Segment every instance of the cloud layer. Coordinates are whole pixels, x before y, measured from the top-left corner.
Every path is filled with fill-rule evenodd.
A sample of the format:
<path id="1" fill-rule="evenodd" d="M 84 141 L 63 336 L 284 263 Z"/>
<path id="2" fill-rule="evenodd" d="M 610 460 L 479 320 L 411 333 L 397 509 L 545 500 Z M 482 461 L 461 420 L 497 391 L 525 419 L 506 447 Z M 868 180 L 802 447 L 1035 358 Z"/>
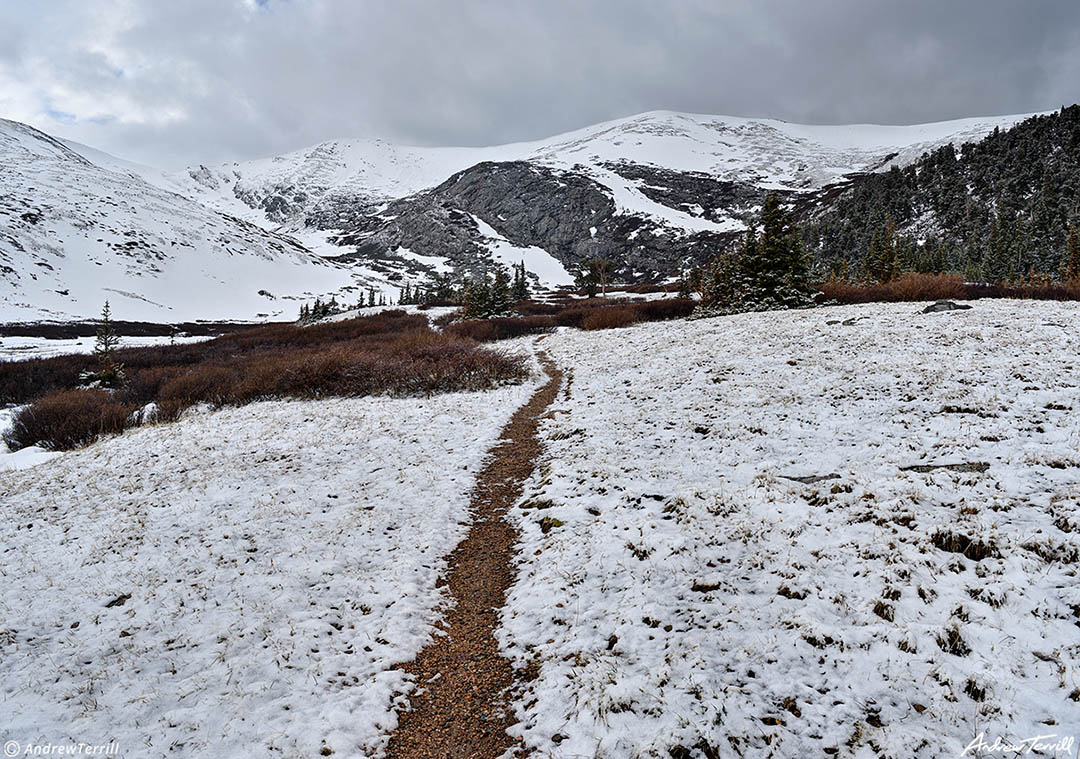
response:
<path id="1" fill-rule="evenodd" d="M 665 109 L 829 123 L 912 123 L 960 117 L 1046 110 L 1080 100 L 1080 4 L 1072 0 L 906 0 L 902 3 L 872 0 L 431 0 L 95 0 L 7 0 L 0 4 L 0 114 L 129 158 L 168 167 L 248 158 L 283 152 L 335 137 L 377 137 L 414 144 L 489 144 L 535 138 L 642 111 Z"/>

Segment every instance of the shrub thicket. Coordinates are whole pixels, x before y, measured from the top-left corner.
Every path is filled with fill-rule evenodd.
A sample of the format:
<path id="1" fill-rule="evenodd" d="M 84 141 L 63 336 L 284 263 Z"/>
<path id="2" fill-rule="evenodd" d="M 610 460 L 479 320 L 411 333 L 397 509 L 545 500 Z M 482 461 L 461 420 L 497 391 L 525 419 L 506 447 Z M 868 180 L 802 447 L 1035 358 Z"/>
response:
<path id="1" fill-rule="evenodd" d="M 983 298 L 1016 298 L 1042 300 L 1080 300 L 1080 282 L 1074 281 L 1063 282 L 1037 281 L 1023 283 L 999 284 L 966 282 L 959 274 L 928 274 L 910 273 L 882 283 L 857 284 L 831 279 L 819 285 L 819 301 L 826 303 L 852 304 L 856 303 L 926 301 L 947 299 L 964 300 Z"/>
<path id="2" fill-rule="evenodd" d="M 13 450 L 40 443 L 53 450 L 68 449 L 86 445 L 102 435 L 118 433 L 131 423 L 130 419 L 136 407 L 119 400 L 103 389 L 61 391 L 45 396 L 15 415 L 13 425 L 4 438 Z"/>
<path id="3" fill-rule="evenodd" d="M 507 381 L 519 381 L 528 374 L 523 359 L 485 349 L 469 338 L 434 332 L 423 317 L 396 311 L 334 323 L 309 326 L 273 325 L 196 344 L 135 349 L 118 352 L 125 360 L 127 381 L 111 392 L 72 389 L 91 357 L 79 356 L 0 364 L 0 388 L 5 388 L 7 402 L 34 402 L 16 415 L 15 428 L 8 439 L 13 448 L 40 443 L 54 449 L 71 448 L 135 423 L 131 412 L 152 402 L 158 405 L 158 420 L 172 420 L 194 404 L 235 405 L 268 398 L 412 394 L 485 389 Z"/>
<path id="4" fill-rule="evenodd" d="M 519 318 L 505 317 L 482 320 L 466 320 L 453 323 L 444 329 L 445 334 L 486 342 L 512 338 L 528 334 L 551 332 L 557 326 L 553 316 L 536 315 Z"/>

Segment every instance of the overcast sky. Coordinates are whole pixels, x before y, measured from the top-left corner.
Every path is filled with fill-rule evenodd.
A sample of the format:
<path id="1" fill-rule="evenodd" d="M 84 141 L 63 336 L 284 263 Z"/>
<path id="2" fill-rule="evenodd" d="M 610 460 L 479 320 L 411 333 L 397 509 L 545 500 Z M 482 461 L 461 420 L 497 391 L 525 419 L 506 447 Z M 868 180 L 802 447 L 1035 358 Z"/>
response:
<path id="1" fill-rule="evenodd" d="M 813 123 L 906 123 L 1048 110 L 1080 100 L 1080 0 L 229 0 L 0 0 L 0 114 L 137 161 L 170 168 L 275 154 L 336 137 L 379 137 L 403 143 L 481 145 L 544 137 L 597 122 L 654 109 L 769 117 Z"/>

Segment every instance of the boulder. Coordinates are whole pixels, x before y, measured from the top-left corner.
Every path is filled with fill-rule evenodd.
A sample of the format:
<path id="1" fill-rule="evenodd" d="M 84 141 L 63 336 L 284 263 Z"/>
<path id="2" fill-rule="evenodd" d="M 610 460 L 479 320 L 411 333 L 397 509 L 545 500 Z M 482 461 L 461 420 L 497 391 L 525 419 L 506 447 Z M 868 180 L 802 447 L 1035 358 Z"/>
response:
<path id="1" fill-rule="evenodd" d="M 971 305 L 960 304 L 947 300 L 940 300 L 923 309 L 923 314 L 957 310 L 967 310 L 971 308 Z"/>

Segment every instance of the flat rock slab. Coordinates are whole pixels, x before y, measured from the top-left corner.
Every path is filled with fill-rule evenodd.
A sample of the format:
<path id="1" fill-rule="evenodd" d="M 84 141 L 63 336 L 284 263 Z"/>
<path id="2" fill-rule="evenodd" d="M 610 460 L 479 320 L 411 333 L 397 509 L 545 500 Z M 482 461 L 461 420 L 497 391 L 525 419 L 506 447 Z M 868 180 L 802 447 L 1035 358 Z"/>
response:
<path id="1" fill-rule="evenodd" d="M 960 304 L 946 300 L 940 300 L 924 308 L 922 312 L 924 314 L 948 311 L 961 310 L 968 310 L 972 308 L 969 304 Z"/>
<path id="2" fill-rule="evenodd" d="M 900 471 L 911 471 L 919 473 L 928 473 L 938 469 L 944 469 L 952 471 L 970 473 L 981 473 L 986 471 L 990 468 L 990 464 L 985 462 L 968 462 L 966 463 L 944 464 L 916 465 L 900 467 Z"/>

